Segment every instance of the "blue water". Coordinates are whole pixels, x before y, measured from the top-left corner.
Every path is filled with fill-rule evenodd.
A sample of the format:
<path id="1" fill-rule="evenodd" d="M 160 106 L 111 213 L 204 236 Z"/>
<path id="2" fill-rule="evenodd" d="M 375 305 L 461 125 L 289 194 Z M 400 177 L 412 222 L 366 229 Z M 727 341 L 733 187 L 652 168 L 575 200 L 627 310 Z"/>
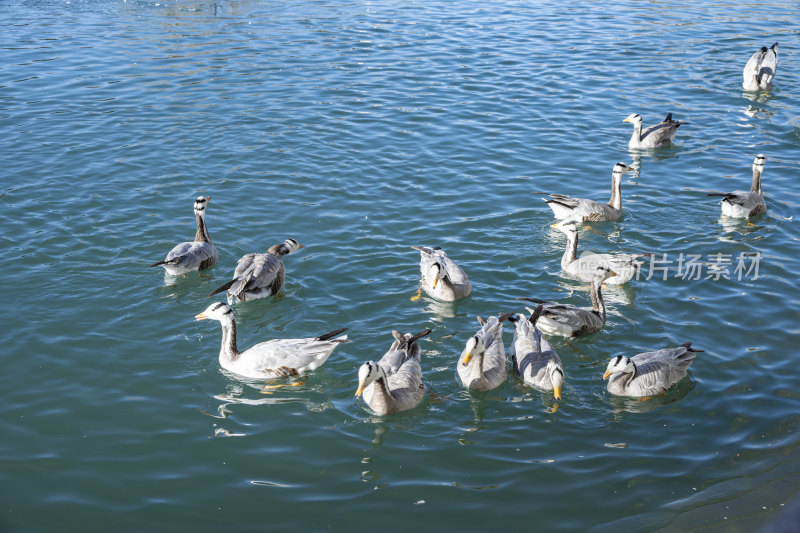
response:
<path id="1" fill-rule="evenodd" d="M 796 286 L 800 126 L 797 3 L 493 2 L 242 2 L 36 1 L 0 3 L 0 105 L 3 298 L 0 308 L 3 371 L 0 375 L 0 531 L 168 531 L 397 530 L 421 526 L 450 530 L 753 531 L 779 516 L 800 488 L 798 331 L 800 300 Z M 648 265 L 629 286 L 605 292 L 610 317 L 602 333 L 574 341 L 552 340 L 567 369 L 562 402 L 511 379 L 490 394 L 467 394 L 454 381 L 454 363 L 481 315 L 523 310 L 519 295 L 589 304 L 585 285 L 559 276 L 565 237 L 549 227 L 553 215 L 534 190 L 606 199 L 616 161 L 636 164 L 623 181 L 624 220 L 581 230 L 580 249 L 656 252 L 664 262 Z M 205 295 L 229 278 L 238 258 L 289 238 L 306 246 L 286 259 L 288 280 L 279 296 L 236 308 L 240 347 L 275 337 L 309 336 L 348 326 L 350 339 L 301 386 L 263 391 L 219 371 L 219 324 L 193 320 L 212 300 Z M 391 330 L 418 331 L 434 330 L 422 343 L 424 377 L 430 391 L 421 407 L 401 415 L 374 418 L 354 396 L 359 364 L 380 357 L 392 341 Z M 689 342 L 703 350 L 676 389 L 657 399 L 634 401 L 609 397 L 601 377 L 609 358 Z M 410 245 L 440 245 L 464 267 L 474 286 L 472 297 L 452 305 L 412 299 L 418 285 L 418 255 Z M 195 233 L 191 204 L 197 195 L 212 195 L 206 221 L 221 256 L 214 269 L 172 280 L 148 266 Z M 717 201 L 705 193 L 749 188 L 753 157 L 768 155 L 763 181 L 769 213 L 748 223 L 721 220 Z M 630 126 L 621 120 L 636 111 L 651 125 L 670 112 L 684 122 L 673 146 L 654 153 L 628 153 Z M 779 41 L 780 60 L 774 89 L 766 95 L 741 92 L 741 69 L 755 49 Z M 700 279 L 680 275 L 678 258 L 699 257 Z M 751 268 L 757 257 L 758 273 L 735 271 L 738 261 Z"/>

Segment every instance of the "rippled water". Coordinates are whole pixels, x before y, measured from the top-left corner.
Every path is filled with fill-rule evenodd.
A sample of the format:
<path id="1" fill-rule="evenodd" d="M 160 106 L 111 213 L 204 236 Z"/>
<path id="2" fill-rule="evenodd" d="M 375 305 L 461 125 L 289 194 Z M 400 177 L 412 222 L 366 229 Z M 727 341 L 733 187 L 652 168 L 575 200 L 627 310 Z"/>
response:
<path id="1" fill-rule="evenodd" d="M 462 530 L 752 531 L 774 518 L 798 491 L 800 473 L 797 252 L 798 93 L 796 4 L 593 2 L 302 2 L 4 1 L 0 85 L 2 241 L 5 297 L 0 307 L 3 351 L 0 529 L 11 531 L 103 531 L 216 530 L 396 530 L 421 524 Z M 615 161 L 635 162 L 638 170 L 623 179 L 624 221 L 582 229 L 580 249 L 657 252 L 664 262 L 645 267 L 642 278 L 605 295 L 611 315 L 603 332 L 571 343 L 552 339 L 567 368 L 562 402 L 510 380 L 491 394 L 467 394 L 454 382 L 454 364 L 479 315 L 522 310 L 518 295 L 588 303 L 587 287 L 559 276 L 564 236 L 549 227 L 553 216 L 534 190 L 606 199 Z M 351 339 L 302 385 L 265 393 L 218 370 L 219 326 L 192 319 L 211 302 L 205 295 L 228 278 L 239 256 L 282 241 L 291 236 L 307 246 L 287 259 L 287 282 L 280 296 L 236 308 L 241 347 L 272 337 L 303 336 L 348 326 Z M 424 376 L 430 390 L 422 407 L 396 417 L 372 417 L 353 396 L 358 365 L 385 352 L 393 329 L 417 331 L 434 329 L 422 343 Z M 646 401 L 620 400 L 607 395 L 601 376 L 609 358 L 688 342 L 702 349 L 685 380 L 666 396 Z M 191 203 L 198 194 L 212 195 L 207 221 L 221 258 L 212 270 L 171 281 L 147 266 L 194 233 Z M 465 268 L 474 285 L 472 297 L 453 306 L 412 299 L 418 283 L 418 255 L 409 245 L 441 245 Z M 763 184 L 770 212 L 749 224 L 720 221 L 718 204 L 704 193 L 749 188 L 751 160 L 762 151 L 768 158 Z M 685 122 L 673 147 L 651 154 L 628 154 L 629 125 L 620 121 L 634 111 L 652 124 L 669 112 Z M 779 41 L 781 57 L 775 87 L 769 95 L 742 94 L 741 68 L 756 48 Z M 678 277 L 679 257 L 700 256 L 701 280 Z M 737 277 L 734 266 L 758 253 L 759 272 Z"/>

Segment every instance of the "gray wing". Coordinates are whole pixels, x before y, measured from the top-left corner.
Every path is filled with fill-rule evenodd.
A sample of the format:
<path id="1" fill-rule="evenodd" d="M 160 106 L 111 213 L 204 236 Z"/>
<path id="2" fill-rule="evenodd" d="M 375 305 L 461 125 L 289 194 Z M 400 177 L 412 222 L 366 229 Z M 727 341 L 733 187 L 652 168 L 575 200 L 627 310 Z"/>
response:
<path id="1" fill-rule="evenodd" d="M 571 219 L 578 221 L 598 221 L 615 220 L 620 216 L 607 204 L 589 199 L 579 198 L 573 198 L 569 196 L 556 194 L 549 194 L 550 198 L 545 200 L 558 218 Z"/>
<path id="2" fill-rule="evenodd" d="M 574 336 L 580 336 L 596 330 L 602 327 L 603 322 L 599 315 L 593 311 L 568 304 L 548 304 L 544 308 L 541 316 L 569 327 L 574 331 Z"/>
<path id="3" fill-rule="evenodd" d="M 229 289 L 230 293 L 241 298 L 242 293 L 253 291 L 266 288 L 271 288 L 271 293 L 276 294 L 283 284 L 285 276 L 285 268 L 281 257 L 275 254 L 249 254 L 243 257 L 237 265 L 234 282 Z"/>
<path id="4" fill-rule="evenodd" d="M 213 244 L 202 242 L 185 242 L 175 246 L 167 255 L 164 263 L 183 268 L 192 269 L 203 269 L 213 265 L 217 257 L 217 252 Z"/>
<path id="5" fill-rule="evenodd" d="M 455 285 L 469 285 L 470 283 L 463 269 L 447 256 L 443 251 L 439 250 L 440 254 L 437 254 L 439 261 L 443 264 L 450 279 Z"/>
<path id="6" fill-rule="evenodd" d="M 664 393 L 686 375 L 688 369 L 696 355 L 696 350 L 684 345 L 676 348 L 669 348 L 635 355 L 631 359 L 636 365 L 636 375 L 628 387 L 629 391 L 639 396 L 649 396 Z"/>
<path id="7" fill-rule="evenodd" d="M 664 144 L 671 141 L 676 134 L 678 129 L 684 122 L 672 120 L 672 113 L 669 113 L 663 122 L 647 128 L 641 133 L 641 142 L 651 144 Z"/>
<path id="8" fill-rule="evenodd" d="M 754 53 L 746 64 L 743 70 L 743 81 L 747 83 L 753 80 L 760 86 L 764 86 L 769 84 L 775 75 L 777 68 L 777 59 L 778 43 L 774 43 L 771 48 L 763 47 Z"/>

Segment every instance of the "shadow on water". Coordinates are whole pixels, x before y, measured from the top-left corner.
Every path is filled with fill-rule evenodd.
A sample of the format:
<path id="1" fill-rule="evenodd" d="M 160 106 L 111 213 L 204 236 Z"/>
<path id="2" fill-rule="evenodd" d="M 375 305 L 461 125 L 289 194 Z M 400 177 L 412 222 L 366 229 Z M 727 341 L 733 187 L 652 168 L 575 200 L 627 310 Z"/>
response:
<path id="1" fill-rule="evenodd" d="M 642 398 L 631 398 L 608 395 L 608 403 L 611 408 L 611 413 L 616 416 L 625 413 L 648 413 L 680 400 L 686 396 L 695 387 L 695 383 L 690 379 L 685 378 L 680 381 L 670 390 L 666 393 L 654 397 Z"/>

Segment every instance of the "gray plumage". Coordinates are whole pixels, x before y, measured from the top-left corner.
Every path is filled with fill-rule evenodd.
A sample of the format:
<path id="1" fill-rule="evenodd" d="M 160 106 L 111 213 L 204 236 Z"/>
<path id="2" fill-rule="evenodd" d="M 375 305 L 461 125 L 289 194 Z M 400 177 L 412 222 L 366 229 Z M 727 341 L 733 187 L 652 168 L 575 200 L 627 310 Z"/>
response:
<path id="1" fill-rule="evenodd" d="M 676 121 L 672 119 L 672 113 L 669 113 L 661 123 L 642 129 L 642 118 L 639 114 L 633 113 L 622 121 L 633 123 L 634 129 L 631 139 L 629 141 L 629 149 L 654 148 L 670 144 L 677 133 L 679 127 L 688 122 Z"/>
<path id="2" fill-rule="evenodd" d="M 549 302 L 534 298 L 522 297 L 518 299 L 531 301 L 544 306 L 536 325 L 544 334 L 571 337 L 577 337 L 587 335 L 601 329 L 606 321 L 606 310 L 601 291 L 601 285 L 607 278 L 617 275 L 607 267 L 602 266 L 597 268 L 591 283 L 591 289 L 590 294 L 592 302 L 592 308 L 582 308 L 574 305 Z"/>
<path id="3" fill-rule="evenodd" d="M 433 298 L 444 301 L 453 301 L 467 297 L 471 294 L 472 288 L 465 272 L 439 247 L 433 248 L 429 247 L 411 246 L 420 252 L 421 289 Z"/>
<path id="4" fill-rule="evenodd" d="M 739 218 L 747 218 L 754 216 L 765 214 L 767 210 L 761 186 L 761 178 L 765 165 L 766 158 L 763 154 L 759 154 L 754 160 L 752 167 L 753 173 L 751 187 L 750 191 L 735 191 L 728 193 L 710 193 L 709 196 L 721 196 L 723 197 L 720 203 L 722 214 L 730 217 Z"/>
<path id="5" fill-rule="evenodd" d="M 773 80 L 777 70 L 778 56 L 778 43 L 776 42 L 770 48 L 764 47 L 754 53 L 746 64 L 743 70 L 743 89 L 749 91 L 770 90 L 773 85 Z"/>
<path id="6" fill-rule="evenodd" d="M 425 391 L 420 362 L 421 350 L 417 341 L 429 333 L 429 328 L 415 335 L 408 333 L 404 335 L 395 330 L 391 331 L 395 339 L 387 352 L 378 362 L 369 361 L 360 366 L 358 375 L 359 383 L 355 396 L 362 396 L 365 402 L 374 413 L 380 415 L 391 414 L 410 409 L 418 405 L 425 395 Z"/>
<path id="7" fill-rule="evenodd" d="M 614 395 L 640 398 L 658 395 L 666 392 L 685 376 L 697 352 L 704 351 L 690 347 L 692 343 L 686 343 L 678 347 L 637 354 L 629 358 L 621 355 L 614 358 L 610 361 L 602 379 L 609 379 L 607 386 L 608 391 Z"/>
<path id="8" fill-rule="evenodd" d="M 199 196 L 194 203 L 194 210 L 196 221 L 196 233 L 194 241 L 181 243 L 172 248 L 164 260 L 149 265 L 150 267 L 163 266 L 168 273 L 174 275 L 184 274 L 193 271 L 203 270 L 212 266 L 217 262 L 218 253 L 211 240 L 205 221 L 205 211 L 207 204 L 211 197 L 205 197 Z"/>
<path id="9" fill-rule="evenodd" d="M 623 174 L 634 169 L 624 163 L 618 162 L 614 167 L 612 171 L 611 197 L 607 204 L 593 200 L 580 198 L 574 198 L 567 195 L 544 193 L 537 194 L 547 194 L 550 198 L 543 198 L 553 212 L 556 218 L 560 220 L 569 220 L 578 222 L 595 221 L 618 221 L 622 214 L 621 183 Z"/>
<path id="10" fill-rule="evenodd" d="M 638 272 L 640 263 L 639 258 L 649 255 L 649 253 L 634 253 L 600 254 L 590 253 L 577 256 L 578 238 L 578 229 L 576 223 L 572 221 L 562 221 L 550 227 L 560 231 L 567 236 L 567 245 L 561 260 L 562 270 L 571 277 L 587 282 L 591 281 L 598 266 L 607 266 L 618 275 L 605 280 L 608 285 L 621 285 L 631 280 Z"/>
<path id="11" fill-rule="evenodd" d="M 348 328 L 343 328 L 312 338 L 288 339 L 275 339 L 257 344 L 242 352 L 237 349 L 236 326 L 232 309 L 225 303 L 214 303 L 194 318 L 198 320 L 214 319 L 220 322 L 222 327 L 222 341 L 219 356 L 219 364 L 227 370 L 244 377 L 256 379 L 267 379 L 299 375 L 304 372 L 313 370 L 325 363 L 332 352 L 341 343 L 348 342 L 347 336 L 336 337 Z"/>
<path id="12" fill-rule="evenodd" d="M 235 301 L 244 302 L 268 297 L 277 293 L 283 285 L 285 277 L 285 268 L 283 257 L 294 252 L 304 246 L 293 239 L 288 239 L 283 243 L 271 246 L 266 253 L 248 253 L 239 260 L 232 280 L 211 292 L 209 297 L 226 290 L 228 303 L 232 305 Z"/>
<path id="13" fill-rule="evenodd" d="M 543 310 L 543 305 L 539 305 L 529 319 L 520 314 L 510 318 L 515 327 L 514 336 L 510 351 L 514 373 L 518 376 L 527 384 L 541 390 L 553 391 L 555 399 L 560 399 L 564 378 L 563 365 L 558 355 L 536 326 L 538 320 Z"/>
<path id="14" fill-rule="evenodd" d="M 503 332 L 503 323 L 510 315 L 506 314 L 500 317 L 492 316 L 485 320 L 478 316 L 481 329 L 467 341 L 456 366 L 456 375 L 458 380 L 464 387 L 476 391 L 485 391 L 493 389 L 499 386 L 506 380 L 508 373 L 508 368 L 502 336 Z"/>

